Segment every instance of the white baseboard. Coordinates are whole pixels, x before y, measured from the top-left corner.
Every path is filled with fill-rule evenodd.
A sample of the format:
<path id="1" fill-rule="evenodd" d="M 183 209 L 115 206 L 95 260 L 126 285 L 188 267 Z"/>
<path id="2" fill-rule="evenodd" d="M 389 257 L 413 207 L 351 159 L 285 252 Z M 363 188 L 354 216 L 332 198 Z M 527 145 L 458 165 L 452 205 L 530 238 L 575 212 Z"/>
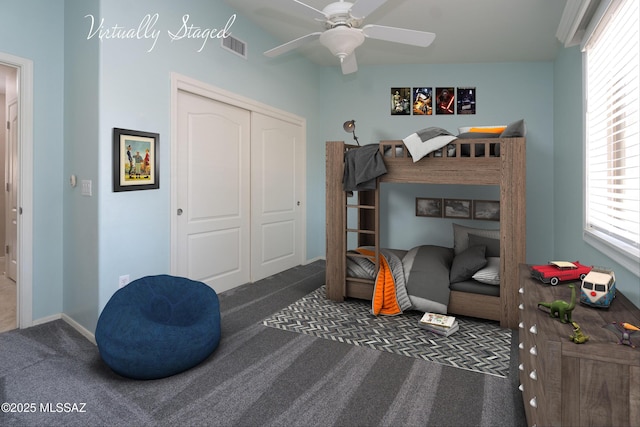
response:
<path id="1" fill-rule="evenodd" d="M 82 335 L 95 345 L 96 345 L 95 337 L 93 333 L 92 333 L 80 324 L 73 319 L 67 315 L 63 313 L 61 316 L 62 320 L 63 320 L 75 329 Z"/>
<path id="2" fill-rule="evenodd" d="M 62 318 L 62 314 L 58 313 L 50 316 L 48 316 L 38 319 L 33 320 L 31 326 L 35 326 L 51 322 Z"/>
<path id="3" fill-rule="evenodd" d="M 32 326 L 35 326 L 62 319 L 64 321 L 95 345 L 96 345 L 95 337 L 93 333 L 92 333 L 72 318 L 66 314 L 62 313 L 58 313 L 53 315 L 34 320 Z"/>

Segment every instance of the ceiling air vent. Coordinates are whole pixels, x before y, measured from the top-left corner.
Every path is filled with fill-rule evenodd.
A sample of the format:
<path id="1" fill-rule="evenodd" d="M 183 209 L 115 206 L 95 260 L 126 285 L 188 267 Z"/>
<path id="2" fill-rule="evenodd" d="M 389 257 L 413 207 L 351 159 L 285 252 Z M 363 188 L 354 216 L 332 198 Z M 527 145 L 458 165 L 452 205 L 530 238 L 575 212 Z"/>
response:
<path id="1" fill-rule="evenodd" d="M 247 48 L 246 43 L 230 35 L 222 39 L 222 43 L 221 46 L 225 49 L 230 51 L 246 59 L 247 57 Z"/>

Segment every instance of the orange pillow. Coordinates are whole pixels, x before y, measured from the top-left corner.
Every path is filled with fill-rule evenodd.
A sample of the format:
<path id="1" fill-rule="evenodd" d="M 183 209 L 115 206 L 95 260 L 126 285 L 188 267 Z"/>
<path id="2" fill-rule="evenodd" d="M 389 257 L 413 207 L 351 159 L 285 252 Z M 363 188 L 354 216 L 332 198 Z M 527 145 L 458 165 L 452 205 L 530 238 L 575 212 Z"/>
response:
<path id="1" fill-rule="evenodd" d="M 492 133 L 497 133 L 499 134 L 503 132 L 506 128 L 506 126 L 500 126 L 498 127 L 474 127 L 470 128 L 469 132 L 473 132 Z"/>

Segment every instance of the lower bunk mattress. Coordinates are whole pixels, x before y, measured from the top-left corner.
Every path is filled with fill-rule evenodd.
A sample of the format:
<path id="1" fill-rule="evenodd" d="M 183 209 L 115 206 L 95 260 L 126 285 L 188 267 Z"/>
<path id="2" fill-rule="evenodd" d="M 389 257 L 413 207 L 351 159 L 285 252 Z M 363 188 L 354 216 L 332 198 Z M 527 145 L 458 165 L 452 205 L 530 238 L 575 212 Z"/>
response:
<path id="1" fill-rule="evenodd" d="M 449 301 L 450 291 L 454 291 L 498 297 L 500 293 L 499 271 L 500 265 L 500 258 L 486 257 L 484 246 L 471 247 L 455 256 L 453 248 L 431 245 L 422 245 L 408 250 L 380 249 L 380 267 L 378 271 L 373 261 L 375 253 L 373 247 L 362 247 L 349 252 L 352 256 L 347 256 L 347 276 L 375 280 L 372 308 L 373 314 L 398 314 L 406 310 L 416 310 L 426 312 L 447 313 Z"/>

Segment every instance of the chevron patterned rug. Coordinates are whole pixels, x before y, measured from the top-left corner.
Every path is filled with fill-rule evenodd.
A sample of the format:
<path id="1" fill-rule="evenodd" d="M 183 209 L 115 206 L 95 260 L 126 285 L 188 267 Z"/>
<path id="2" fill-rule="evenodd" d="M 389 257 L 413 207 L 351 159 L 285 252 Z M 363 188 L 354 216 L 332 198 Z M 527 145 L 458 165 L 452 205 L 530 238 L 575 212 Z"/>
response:
<path id="1" fill-rule="evenodd" d="M 511 331 L 507 329 L 501 329 L 498 323 L 473 318 L 457 317 L 459 324 L 459 330 L 448 337 L 443 337 L 420 328 L 417 324 L 423 313 L 411 311 L 398 316 L 372 316 L 370 302 L 352 299 L 341 302 L 334 302 L 327 299 L 324 285 L 296 302 L 263 321 L 266 326 L 379 350 L 500 377 L 507 377 L 509 370 Z"/>

